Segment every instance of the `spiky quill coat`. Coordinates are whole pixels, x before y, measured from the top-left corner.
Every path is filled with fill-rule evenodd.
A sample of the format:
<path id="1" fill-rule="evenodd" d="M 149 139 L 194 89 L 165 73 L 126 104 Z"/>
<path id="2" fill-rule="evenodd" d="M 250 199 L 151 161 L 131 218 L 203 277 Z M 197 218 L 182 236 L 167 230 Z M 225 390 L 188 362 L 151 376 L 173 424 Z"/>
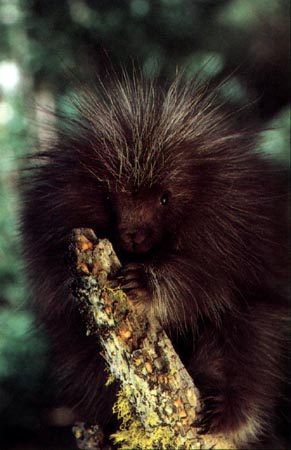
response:
<path id="1" fill-rule="evenodd" d="M 140 80 L 130 81 L 125 77 L 104 88 L 101 83 L 95 93 L 87 92 L 77 102 L 78 115 L 63 122 L 56 141 L 39 154 L 28 175 L 24 177 L 22 227 L 25 254 L 34 300 L 34 306 L 51 339 L 56 371 L 61 380 L 65 401 L 76 410 L 81 420 L 96 420 L 109 429 L 113 420 L 111 410 L 115 397 L 115 386 L 105 387 L 106 376 L 102 357 L 97 355 L 95 339 L 86 336 L 72 298 L 70 288 L 70 274 L 66 261 L 68 237 L 73 227 L 92 227 L 97 235 L 111 240 L 124 266 L 118 281 L 143 312 L 157 317 L 171 336 L 174 344 L 200 391 L 205 404 L 198 425 L 205 431 L 226 433 L 242 448 L 276 446 L 276 420 L 285 385 L 284 363 L 288 344 L 289 310 L 285 294 L 287 258 L 286 244 L 287 240 L 286 181 L 281 171 L 271 162 L 264 159 L 254 151 L 254 138 L 251 133 L 241 130 L 237 119 L 216 104 L 216 94 L 177 79 L 166 90 Z"/>

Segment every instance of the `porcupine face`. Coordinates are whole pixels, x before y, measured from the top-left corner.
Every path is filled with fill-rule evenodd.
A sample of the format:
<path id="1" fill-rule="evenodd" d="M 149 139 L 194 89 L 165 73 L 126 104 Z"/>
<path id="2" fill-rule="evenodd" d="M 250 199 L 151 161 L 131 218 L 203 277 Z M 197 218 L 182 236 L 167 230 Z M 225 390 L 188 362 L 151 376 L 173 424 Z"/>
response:
<path id="1" fill-rule="evenodd" d="M 163 190 L 162 187 L 157 186 L 145 191 L 126 192 L 112 193 L 108 198 L 109 207 L 115 211 L 116 221 L 116 229 L 113 238 L 117 247 L 122 253 L 142 256 L 154 253 L 163 247 L 169 239 L 174 243 L 174 236 L 170 226 L 171 220 L 171 204 L 173 199 L 169 190 Z"/>

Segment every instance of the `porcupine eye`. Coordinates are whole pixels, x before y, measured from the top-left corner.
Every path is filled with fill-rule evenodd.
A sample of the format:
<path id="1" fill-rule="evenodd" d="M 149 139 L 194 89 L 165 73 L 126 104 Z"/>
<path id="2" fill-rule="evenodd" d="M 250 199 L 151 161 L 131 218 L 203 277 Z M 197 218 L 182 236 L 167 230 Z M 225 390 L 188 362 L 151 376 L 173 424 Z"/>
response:
<path id="1" fill-rule="evenodd" d="M 106 191 L 103 195 L 104 201 L 106 203 L 110 203 L 111 201 L 111 195 L 107 192 Z"/>
<path id="2" fill-rule="evenodd" d="M 164 192 L 160 198 L 160 204 L 163 206 L 167 205 L 169 202 L 170 197 L 170 193 L 167 191 L 165 192 Z"/>
<path id="3" fill-rule="evenodd" d="M 108 192 L 104 192 L 103 195 L 103 200 L 105 208 L 110 209 L 108 208 L 112 209 L 112 198 L 110 193 Z"/>

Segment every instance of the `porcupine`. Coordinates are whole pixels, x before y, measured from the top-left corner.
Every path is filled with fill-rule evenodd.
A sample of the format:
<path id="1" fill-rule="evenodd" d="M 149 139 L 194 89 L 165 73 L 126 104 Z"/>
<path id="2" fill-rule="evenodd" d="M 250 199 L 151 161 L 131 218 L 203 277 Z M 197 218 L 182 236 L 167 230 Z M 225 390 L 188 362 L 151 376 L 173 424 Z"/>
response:
<path id="1" fill-rule="evenodd" d="M 287 258 L 286 176 L 276 164 L 256 152 L 256 136 L 248 130 L 242 130 L 238 120 L 216 102 L 216 91 L 208 93 L 207 89 L 177 78 L 164 90 L 156 82 L 131 81 L 126 76 L 91 94 L 84 94 L 77 102 L 78 116 L 65 122 L 56 141 L 34 158 L 39 160 L 24 178 L 22 224 L 26 260 L 34 298 L 34 306 L 50 337 L 55 363 L 64 391 L 67 404 L 74 408 L 82 420 L 97 421 L 110 430 L 112 419 L 112 406 L 115 400 L 115 386 L 105 387 L 104 359 L 96 354 L 96 339 L 86 336 L 70 292 L 70 274 L 65 259 L 71 228 L 84 227 L 93 228 L 99 238 L 107 238 L 111 241 L 123 265 L 118 277 L 121 286 L 142 312 L 158 319 L 170 336 L 174 345 L 199 389 L 204 405 L 197 423 L 203 432 L 224 433 L 233 439 L 239 448 L 264 447 L 274 440 L 278 405 L 284 393 L 284 371 L 285 355 L 288 344 L 289 308 L 285 295 Z"/>

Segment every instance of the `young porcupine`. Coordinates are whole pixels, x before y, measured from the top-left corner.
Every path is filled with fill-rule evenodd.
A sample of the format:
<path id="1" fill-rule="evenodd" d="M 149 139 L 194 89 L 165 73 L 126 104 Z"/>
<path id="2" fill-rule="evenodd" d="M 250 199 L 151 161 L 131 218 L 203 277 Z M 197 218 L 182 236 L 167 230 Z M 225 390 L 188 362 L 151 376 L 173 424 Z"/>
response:
<path id="1" fill-rule="evenodd" d="M 165 90 L 144 81 L 129 81 L 126 77 L 92 95 L 86 94 L 78 103 L 78 117 L 69 120 L 60 131 L 57 141 L 39 155 L 40 164 L 34 165 L 24 183 L 22 228 L 26 259 L 37 313 L 45 325 L 51 341 L 57 371 L 61 377 L 67 403 L 74 407 L 82 420 L 95 420 L 110 429 L 112 404 L 115 400 L 115 386 L 106 387 L 103 358 L 97 355 L 95 339 L 86 336 L 71 296 L 69 270 L 65 261 L 69 236 L 73 227 L 92 227 L 99 238 L 106 237 L 111 241 L 123 264 L 119 277 L 122 288 L 148 314 L 158 318 L 171 337 L 178 352 L 200 391 L 204 404 L 198 423 L 203 431 L 227 433 L 240 448 L 263 447 L 275 441 L 278 406 L 284 395 L 284 366 L 289 340 L 289 307 L 285 296 L 287 257 L 287 198 L 286 178 L 280 169 L 254 151 L 255 139 L 251 133 L 241 130 L 236 119 L 215 104 L 215 93 L 207 94 L 206 89 L 176 80 Z"/>

